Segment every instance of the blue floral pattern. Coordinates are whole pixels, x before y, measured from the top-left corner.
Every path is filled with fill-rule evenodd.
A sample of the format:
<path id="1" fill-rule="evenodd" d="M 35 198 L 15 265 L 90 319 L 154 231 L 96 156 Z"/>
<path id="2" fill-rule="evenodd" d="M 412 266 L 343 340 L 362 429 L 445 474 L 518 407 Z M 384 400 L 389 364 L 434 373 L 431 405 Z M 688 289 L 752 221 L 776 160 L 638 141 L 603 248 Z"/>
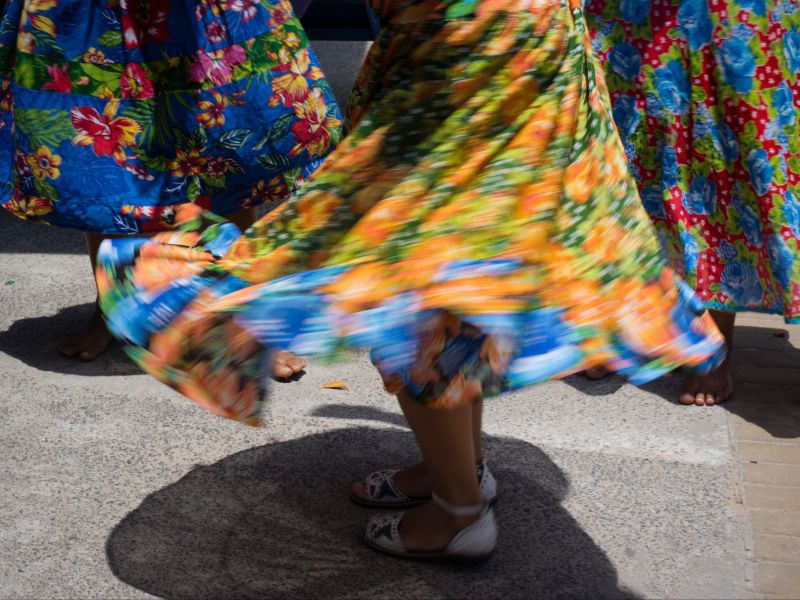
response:
<path id="1" fill-rule="evenodd" d="M 286 199 L 293 189 L 316 169 L 340 138 L 341 115 L 311 47 L 287 0 L 214 1 L 202 0 L 129 0 L 124 3 L 101 0 L 11 0 L 3 4 L 0 34 L 0 203 L 14 215 L 34 221 L 101 233 L 137 234 L 174 228 L 176 207 L 191 202 L 222 215 L 255 205 L 271 205 Z"/>
<path id="2" fill-rule="evenodd" d="M 660 3 L 632 0 L 592 0 L 586 11 L 595 47 L 604 65 L 612 98 L 613 114 L 645 206 L 663 241 L 666 254 L 709 308 L 733 310 L 756 310 L 782 314 L 790 322 L 800 322 L 800 112 L 800 11 L 795 0 L 669 0 Z"/>

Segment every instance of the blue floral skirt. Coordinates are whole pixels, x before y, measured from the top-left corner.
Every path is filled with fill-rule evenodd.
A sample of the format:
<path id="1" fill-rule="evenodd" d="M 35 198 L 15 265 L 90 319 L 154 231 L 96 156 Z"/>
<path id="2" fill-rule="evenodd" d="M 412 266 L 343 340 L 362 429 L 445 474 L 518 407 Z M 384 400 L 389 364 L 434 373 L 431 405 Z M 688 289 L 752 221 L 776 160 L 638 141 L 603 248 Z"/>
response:
<path id="1" fill-rule="evenodd" d="M 280 202 L 318 166 L 340 138 L 341 117 L 332 92 L 288 0 L 129 0 L 115 4 L 102 0 L 11 0 L 3 5 L 0 37 L 0 203 L 13 214 L 30 220 L 101 233 L 138 233 L 173 227 L 176 207 L 189 201 L 223 216 L 245 207 Z"/>

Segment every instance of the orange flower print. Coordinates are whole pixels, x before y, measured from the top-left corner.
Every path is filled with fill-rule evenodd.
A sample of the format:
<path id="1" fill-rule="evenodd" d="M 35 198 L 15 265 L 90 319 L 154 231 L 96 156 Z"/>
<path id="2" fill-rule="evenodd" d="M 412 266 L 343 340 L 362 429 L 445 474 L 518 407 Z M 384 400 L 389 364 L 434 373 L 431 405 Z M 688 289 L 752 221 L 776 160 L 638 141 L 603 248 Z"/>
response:
<path id="1" fill-rule="evenodd" d="M 46 178 L 53 179 L 57 179 L 60 175 L 59 167 L 62 161 L 61 157 L 52 153 L 46 146 L 41 146 L 36 152 L 28 155 L 28 162 L 32 170 L 33 174 L 37 179 L 42 180 Z"/>
<path id="2" fill-rule="evenodd" d="M 105 56 L 103 52 L 91 46 L 88 51 L 83 55 L 83 60 L 86 62 L 97 65 L 104 64 L 106 60 Z"/>
<path id="3" fill-rule="evenodd" d="M 578 203 L 582 204 L 587 202 L 601 182 L 602 177 L 601 168 L 592 144 L 577 159 L 568 166 L 566 172 L 564 189 L 569 198 Z"/>
<path id="4" fill-rule="evenodd" d="M 273 69 L 275 75 L 272 81 L 273 94 L 268 102 L 269 107 L 275 107 L 281 104 L 287 107 L 291 107 L 296 103 L 305 100 L 309 93 L 309 80 L 317 80 L 323 77 L 322 71 L 317 66 L 311 66 L 311 61 L 308 49 L 304 49 L 294 54 L 290 53 L 289 48 L 281 48 L 278 54 L 279 65 Z"/>
<path id="5" fill-rule="evenodd" d="M 73 139 L 73 144 L 81 146 L 91 146 L 97 156 L 111 155 L 119 164 L 124 165 L 127 159 L 124 148 L 134 146 L 136 142 L 136 137 L 142 130 L 141 126 L 133 119 L 115 116 L 119 101 L 109 101 L 101 116 L 94 108 L 87 106 L 74 107 L 71 112 L 71 118 L 74 128 L 79 132 Z"/>
<path id="6" fill-rule="evenodd" d="M 180 149 L 176 149 L 176 158 L 167 162 L 167 167 L 171 170 L 171 174 L 175 177 L 179 178 L 200 176 L 203 172 L 207 159 L 200 154 L 200 150 L 195 148 L 188 151 Z"/>
<path id="7" fill-rule="evenodd" d="M 291 130 L 297 141 L 288 154 L 294 156 L 304 151 L 308 152 L 309 156 L 320 156 L 325 154 L 330 148 L 332 131 L 341 126 L 341 121 L 337 118 L 327 114 L 328 109 L 321 89 L 315 88 L 302 103 L 295 103 L 293 107 L 295 114 L 299 120 L 292 125 Z"/>
<path id="8" fill-rule="evenodd" d="M 250 205 L 255 205 L 268 204 L 275 201 L 280 200 L 288 196 L 289 192 L 288 188 L 282 175 L 278 175 L 268 182 L 262 179 L 258 181 L 255 185 L 251 187 L 250 200 Z"/>
<path id="9" fill-rule="evenodd" d="M 302 228 L 307 230 L 324 227 L 330 217 L 333 213 L 342 203 L 342 199 L 336 195 L 325 191 L 318 191 L 304 195 L 297 203 L 296 207 L 300 217 L 300 223 Z"/>
<path id="10" fill-rule="evenodd" d="M 288 48 L 293 49 L 298 48 L 301 44 L 301 38 L 294 32 L 288 32 L 284 38 L 283 42 Z"/>
<path id="11" fill-rule="evenodd" d="M 206 129 L 223 126 L 225 122 L 225 111 L 228 106 L 228 98 L 214 89 L 212 93 L 213 100 L 199 100 L 198 107 L 202 112 L 196 115 L 195 119 Z"/>

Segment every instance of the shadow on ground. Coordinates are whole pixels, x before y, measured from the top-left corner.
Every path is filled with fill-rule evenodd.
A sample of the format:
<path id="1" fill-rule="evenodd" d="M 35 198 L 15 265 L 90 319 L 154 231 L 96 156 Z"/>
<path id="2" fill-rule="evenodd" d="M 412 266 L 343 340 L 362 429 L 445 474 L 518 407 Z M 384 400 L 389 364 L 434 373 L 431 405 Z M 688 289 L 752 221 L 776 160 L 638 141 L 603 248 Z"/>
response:
<path id="1" fill-rule="evenodd" d="M 94 309 L 93 302 L 60 310 L 57 314 L 16 320 L 7 330 L 0 332 L 0 351 L 38 370 L 74 375 L 90 376 L 133 375 L 141 372 L 126 356 L 119 345 L 115 341 L 110 345 L 109 351 L 90 363 L 84 363 L 76 359 L 69 359 L 62 356 L 57 349 L 60 344 L 78 333 L 88 320 Z"/>
<path id="2" fill-rule="evenodd" d="M 0 229 L 4 233 L 0 238 L 0 254 L 7 253 L 22 253 L 87 254 L 83 234 L 78 231 L 24 221 L 12 215 L 5 210 L 0 209 Z M 90 269 L 88 258 L 86 269 Z"/>
<path id="3" fill-rule="evenodd" d="M 720 405 L 724 409 L 761 428 L 778 438 L 800 438 L 800 351 L 791 344 L 786 329 L 745 326 L 737 326 L 735 332 L 733 358 L 734 398 Z M 613 374 L 600 380 L 590 380 L 582 375 L 574 375 L 564 379 L 566 383 L 582 393 L 593 396 L 602 396 L 614 394 L 626 383 L 626 378 Z M 678 370 L 642 386 L 643 390 L 659 396 L 672 403 L 677 404 L 685 371 Z M 686 406 L 686 410 L 710 410 L 705 407 Z"/>
<path id="4" fill-rule="evenodd" d="M 356 534 L 371 512 L 348 502 L 348 485 L 376 468 L 412 463 L 416 456 L 411 432 L 357 426 L 250 449 L 228 457 L 212 465 L 198 466 L 175 483 L 150 495 L 113 530 L 107 542 L 107 558 L 117 578 L 149 594 L 166 598 L 437 598 L 603 597 L 634 598 L 618 586 L 616 572 L 603 552 L 560 505 L 570 486 L 563 473 L 541 450 L 526 442 L 505 438 L 487 438 L 501 495 L 497 510 L 501 542 L 493 558 L 480 565 L 427 564 L 381 556 L 363 546 Z M 331 406 L 318 410 L 316 414 L 345 419 L 378 419 L 396 423 L 399 417 L 373 409 Z"/>

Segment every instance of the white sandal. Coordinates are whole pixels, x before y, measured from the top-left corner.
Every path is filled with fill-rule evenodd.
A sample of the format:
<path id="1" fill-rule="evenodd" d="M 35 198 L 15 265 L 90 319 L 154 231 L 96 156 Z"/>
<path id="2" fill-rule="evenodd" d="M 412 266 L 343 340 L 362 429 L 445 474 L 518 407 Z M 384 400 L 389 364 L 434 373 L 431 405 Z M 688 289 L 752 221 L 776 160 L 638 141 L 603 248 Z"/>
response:
<path id="1" fill-rule="evenodd" d="M 363 536 L 363 541 L 372 548 L 380 552 L 402 558 L 433 560 L 482 560 L 488 558 L 494 550 L 497 539 L 497 529 L 492 507 L 487 504 L 460 506 L 453 505 L 443 500 L 434 492 L 431 499 L 444 511 L 454 516 L 469 516 L 480 515 L 477 520 L 457 533 L 443 550 L 431 552 L 419 552 L 409 551 L 404 548 L 400 539 L 398 528 L 406 512 L 375 515 L 367 523 Z"/>
<path id="2" fill-rule="evenodd" d="M 351 491 L 350 497 L 353 502 L 360 505 L 373 508 L 409 508 L 417 506 L 431 499 L 431 496 L 421 497 L 410 497 L 406 495 L 397 488 L 394 481 L 394 476 L 400 471 L 396 469 L 384 469 L 368 474 L 363 483 L 363 496 L 358 496 Z M 495 504 L 497 500 L 497 483 L 484 460 L 476 465 L 476 470 L 479 480 L 479 485 L 482 499 L 489 505 Z"/>

